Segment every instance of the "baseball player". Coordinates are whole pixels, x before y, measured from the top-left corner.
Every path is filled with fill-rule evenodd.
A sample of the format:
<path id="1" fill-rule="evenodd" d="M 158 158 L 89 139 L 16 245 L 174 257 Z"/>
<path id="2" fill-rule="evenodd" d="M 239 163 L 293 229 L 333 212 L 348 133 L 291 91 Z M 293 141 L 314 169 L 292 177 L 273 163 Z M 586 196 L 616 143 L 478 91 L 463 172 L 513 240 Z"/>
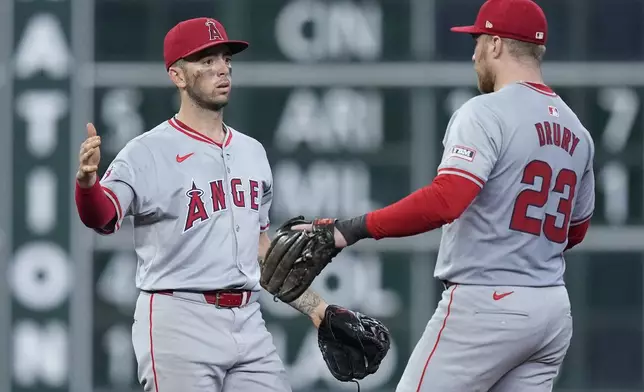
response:
<path id="1" fill-rule="evenodd" d="M 568 349 L 572 333 L 571 307 L 564 281 L 565 263 L 563 253 L 584 240 L 594 208 L 593 140 L 575 114 L 557 94 L 543 82 L 540 67 L 547 38 L 547 21 L 542 9 L 531 0 L 487 0 L 480 9 L 473 26 L 455 27 L 451 31 L 471 34 L 476 42 L 473 59 L 481 95 L 471 99 L 452 115 L 444 137 L 444 152 L 434 182 L 394 204 L 359 217 L 335 222 L 335 247 L 342 248 L 362 239 L 410 236 L 442 227 L 442 237 L 434 276 L 445 284 L 445 289 L 437 308 L 412 354 L 396 390 L 400 392 L 478 392 L 550 392 Z M 311 232 L 311 224 L 302 224 L 292 228 Z"/>
<path id="2" fill-rule="evenodd" d="M 264 148 L 258 141 L 223 123 L 223 108 L 227 105 L 231 88 L 232 56 L 247 48 L 247 42 L 229 40 L 223 26 L 216 19 L 198 18 L 181 22 L 169 31 L 164 40 L 165 67 L 170 78 L 180 92 L 181 106 L 176 115 L 128 143 L 109 166 L 100 182 L 97 178 L 101 141 L 92 123 L 87 126 L 88 137 L 81 145 L 75 196 L 79 216 L 84 224 L 102 234 L 111 234 L 118 230 L 125 215 L 133 216 L 134 244 L 138 262 L 135 284 L 141 291 L 137 301 L 132 332 L 133 345 L 138 365 L 138 379 L 146 392 L 286 392 L 291 390 L 281 361 L 262 317 L 258 300 L 260 287 L 258 257 L 265 253 L 270 243 L 267 232 L 273 191 L 271 171 Z M 327 304 L 314 292 L 308 291 L 289 305 L 310 316 L 316 327 L 322 322 Z"/>

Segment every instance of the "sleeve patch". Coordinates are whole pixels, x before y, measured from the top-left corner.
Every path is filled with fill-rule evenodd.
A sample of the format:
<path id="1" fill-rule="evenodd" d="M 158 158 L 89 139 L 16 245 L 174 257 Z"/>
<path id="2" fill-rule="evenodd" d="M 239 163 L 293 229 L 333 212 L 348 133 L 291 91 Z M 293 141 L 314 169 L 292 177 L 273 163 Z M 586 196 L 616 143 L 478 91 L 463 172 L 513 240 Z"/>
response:
<path id="1" fill-rule="evenodd" d="M 473 161 L 476 154 L 475 150 L 471 148 L 462 146 L 453 146 L 450 151 L 448 157 L 454 157 L 466 160 L 467 161 L 471 162 Z"/>
<path id="2" fill-rule="evenodd" d="M 112 172 L 112 166 L 110 166 L 106 171 L 103 176 L 101 180 L 102 181 L 106 180 L 110 175 Z"/>

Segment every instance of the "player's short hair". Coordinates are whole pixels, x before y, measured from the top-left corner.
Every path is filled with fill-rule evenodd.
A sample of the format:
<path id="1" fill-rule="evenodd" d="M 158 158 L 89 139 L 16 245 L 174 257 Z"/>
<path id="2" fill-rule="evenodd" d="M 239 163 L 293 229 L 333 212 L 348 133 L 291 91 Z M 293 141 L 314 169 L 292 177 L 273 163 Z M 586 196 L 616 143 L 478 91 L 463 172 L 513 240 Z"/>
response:
<path id="1" fill-rule="evenodd" d="M 175 66 L 183 69 L 185 68 L 186 60 L 185 60 L 182 58 L 178 60 L 171 66 Z"/>
<path id="2" fill-rule="evenodd" d="M 531 43 L 505 38 L 501 38 L 507 47 L 510 54 L 517 59 L 523 61 L 527 61 L 534 62 L 537 64 L 541 64 L 542 61 L 545 54 L 546 48 L 544 45 L 539 45 Z"/>

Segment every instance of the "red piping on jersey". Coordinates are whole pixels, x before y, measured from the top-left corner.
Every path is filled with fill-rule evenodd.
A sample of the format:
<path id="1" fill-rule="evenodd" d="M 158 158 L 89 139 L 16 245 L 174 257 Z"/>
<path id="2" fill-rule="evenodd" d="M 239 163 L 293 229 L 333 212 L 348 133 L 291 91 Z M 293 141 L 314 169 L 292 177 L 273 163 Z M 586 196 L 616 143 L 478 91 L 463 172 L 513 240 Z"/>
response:
<path id="1" fill-rule="evenodd" d="M 520 84 L 538 92 L 545 95 L 554 97 L 558 95 L 548 86 L 540 83 L 528 82 L 521 82 Z"/>
<path id="2" fill-rule="evenodd" d="M 468 171 L 456 168 L 444 168 L 438 170 L 438 175 L 445 174 L 454 174 L 462 176 L 471 180 L 477 184 L 481 189 L 485 183 L 485 181 L 479 177 L 474 175 Z"/>
<path id="3" fill-rule="evenodd" d="M 447 309 L 447 312 L 442 325 L 439 331 L 434 345 L 425 363 L 416 391 L 418 392 L 421 390 L 421 386 L 429 363 L 435 352 L 437 348 L 443 332 L 446 326 L 449 315 L 450 317 L 451 308 L 453 301 L 454 292 L 459 285 L 455 285 L 452 290 L 450 294 L 450 298 Z"/>
<path id="4" fill-rule="evenodd" d="M 224 125 L 222 125 L 226 133 L 225 140 L 224 144 L 217 142 L 205 135 L 193 129 L 184 123 L 173 117 L 167 121 L 172 127 L 192 138 L 203 142 L 216 145 L 221 148 L 226 147 L 230 144 L 232 137 L 232 133 L 229 128 Z"/>
<path id="5" fill-rule="evenodd" d="M 158 382 L 156 369 L 156 365 L 154 355 L 154 350 L 152 329 L 153 323 L 152 313 L 154 294 L 150 294 L 149 311 L 149 329 L 150 351 L 151 359 L 153 376 L 154 378 L 155 392 L 159 392 Z"/>
<path id="6" fill-rule="evenodd" d="M 260 230 L 263 231 L 264 231 L 270 227 L 270 224 L 267 224 L 263 226 L 260 225 Z"/>
<path id="7" fill-rule="evenodd" d="M 590 220 L 593 214 L 591 212 L 589 215 L 581 219 L 577 220 L 571 221 L 570 226 L 574 226 L 579 225 L 586 222 Z"/>
<path id="8" fill-rule="evenodd" d="M 116 211 L 116 218 L 117 218 L 115 226 L 116 230 L 115 231 L 119 229 L 121 220 L 122 220 L 123 215 L 121 206 L 117 196 L 116 195 L 112 190 L 106 187 L 102 187 L 103 190 L 107 196 L 111 201 L 113 204 Z"/>
<path id="9" fill-rule="evenodd" d="M 381 209 L 368 213 L 366 217 L 366 223 L 367 229 L 372 238 L 377 239 L 392 237 L 400 237 L 416 235 L 432 230 L 457 219 L 468 207 L 480 191 L 482 184 L 478 184 L 473 178 L 478 178 L 464 171 L 467 175 L 448 173 L 438 175 L 431 184 L 420 189 L 399 201 Z"/>

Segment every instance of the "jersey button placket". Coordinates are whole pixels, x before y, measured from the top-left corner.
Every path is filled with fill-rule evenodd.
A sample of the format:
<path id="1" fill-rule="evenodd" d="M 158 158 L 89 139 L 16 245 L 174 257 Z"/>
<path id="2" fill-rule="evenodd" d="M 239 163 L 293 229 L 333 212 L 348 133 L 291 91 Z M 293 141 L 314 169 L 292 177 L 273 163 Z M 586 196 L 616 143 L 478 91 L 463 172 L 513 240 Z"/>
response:
<path id="1" fill-rule="evenodd" d="M 236 224 L 234 209 L 234 202 L 232 192 L 234 191 L 230 185 L 230 176 L 226 175 L 231 173 L 231 169 L 228 165 L 227 161 L 231 160 L 231 153 L 225 151 L 226 147 L 224 145 L 220 151 L 222 160 L 225 170 L 225 185 L 228 189 L 227 195 L 228 201 L 228 205 L 230 205 L 231 228 L 234 228 L 233 233 L 234 242 L 233 247 L 233 256 L 235 263 L 241 272 L 243 273 L 243 270 L 239 262 L 238 257 L 238 253 L 239 241 L 236 233 L 239 232 L 239 225 Z"/>

